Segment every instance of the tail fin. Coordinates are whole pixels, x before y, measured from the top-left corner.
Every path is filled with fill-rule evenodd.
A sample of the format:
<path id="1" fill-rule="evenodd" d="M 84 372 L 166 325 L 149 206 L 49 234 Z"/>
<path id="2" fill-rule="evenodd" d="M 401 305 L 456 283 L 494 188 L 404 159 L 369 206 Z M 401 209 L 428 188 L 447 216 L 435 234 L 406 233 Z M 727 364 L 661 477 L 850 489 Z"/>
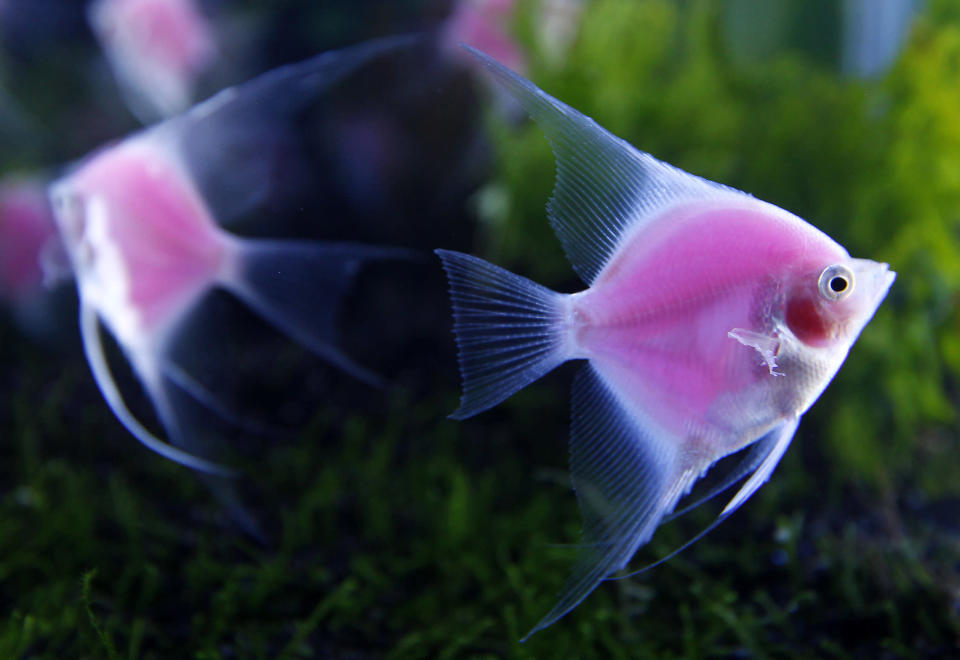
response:
<path id="1" fill-rule="evenodd" d="M 458 347 L 463 389 L 460 407 L 450 416 L 455 419 L 464 419 L 494 406 L 570 358 L 566 343 L 565 296 L 475 257 L 447 250 L 436 250 L 447 273 L 455 320 L 454 329 Z"/>
<path id="2" fill-rule="evenodd" d="M 289 240 L 241 240 L 233 243 L 234 255 L 230 265 L 219 280 L 223 286 L 246 303 L 266 320 L 316 354 L 368 384 L 380 385 L 382 378 L 353 361 L 337 345 L 337 322 L 340 300 L 349 287 L 364 261 L 375 259 L 408 259 L 412 253 L 402 249 L 346 243 L 317 243 Z"/>

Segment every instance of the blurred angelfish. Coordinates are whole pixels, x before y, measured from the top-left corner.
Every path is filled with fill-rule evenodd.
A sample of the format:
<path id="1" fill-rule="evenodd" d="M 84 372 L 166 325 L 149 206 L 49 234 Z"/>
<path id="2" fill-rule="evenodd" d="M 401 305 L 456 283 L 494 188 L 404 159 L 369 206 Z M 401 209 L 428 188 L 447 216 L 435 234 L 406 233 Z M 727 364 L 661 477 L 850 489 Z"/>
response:
<path id="1" fill-rule="evenodd" d="M 496 80 L 515 96 L 546 133 L 556 155 L 558 176 L 547 213 L 572 265 L 589 288 L 571 295 L 559 294 L 475 257 L 438 250 L 449 278 L 463 383 L 462 403 L 451 417 L 461 420 L 488 409 L 569 359 L 588 360 L 573 382 L 570 471 L 584 519 L 580 557 L 556 605 L 527 636 L 547 627 L 575 607 L 605 579 L 623 568 L 700 477 L 719 459 L 749 447 L 738 466 L 701 500 L 674 515 L 678 515 L 747 479 L 704 534 L 735 512 L 769 477 L 791 441 L 801 417 L 828 385 L 896 278 L 886 264 L 851 258 L 843 247 L 799 217 L 739 191 L 688 174 L 638 150 L 482 53 L 471 50 Z"/>
<path id="2" fill-rule="evenodd" d="M 69 175 L 51 185 L 50 194 L 57 223 L 79 286 L 81 336 L 95 380 L 113 413 L 140 442 L 168 458 L 195 469 L 222 474 L 226 469 L 188 451 L 194 431 L 177 408 L 183 394 L 233 421 L 216 396 L 172 360 L 171 347 L 185 319 L 204 295 L 217 286 L 229 291 L 274 326 L 331 363 L 370 383 L 378 378 L 345 356 L 335 344 L 335 318 L 339 299 L 363 260 L 400 257 L 400 250 L 344 243 L 240 239 L 217 224 L 263 196 L 251 190 L 271 178 L 263 169 L 268 152 L 249 153 L 250 145 L 235 144 L 257 132 L 252 127 L 278 119 L 369 59 L 409 42 L 405 37 L 371 42 L 277 69 L 236 88 L 227 89 L 196 108 L 92 155 Z M 156 437 L 130 412 L 110 372 L 101 342 L 99 321 L 114 335 L 150 398 L 171 442 Z M 204 177 L 220 179 L 222 194 L 201 193 Z M 254 146 L 270 145 L 264 137 L 253 135 Z"/>
<path id="3" fill-rule="evenodd" d="M 97 0 L 90 5 L 88 13 L 89 22 L 103 49 L 118 81 L 126 94 L 131 110 L 142 120 L 156 120 L 186 110 L 194 100 L 194 90 L 197 79 L 211 66 L 218 52 L 211 27 L 194 0 Z"/>
<path id="4" fill-rule="evenodd" d="M 44 254 L 58 241 L 49 203 L 45 193 L 45 185 L 40 179 L 23 177 L 0 179 L 0 300 L 20 303 L 39 294 L 43 287 L 45 277 L 43 264 Z"/>
<path id="5" fill-rule="evenodd" d="M 10 176 L 0 179 L 0 307 L 8 308 L 22 330 L 36 339 L 53 339 L 56 328 L 61 326 L 57 319 L 60 299 L 56 286 L 72 275 L 55 224 L 46 192 L 46 182 L 40 175 Z"/>

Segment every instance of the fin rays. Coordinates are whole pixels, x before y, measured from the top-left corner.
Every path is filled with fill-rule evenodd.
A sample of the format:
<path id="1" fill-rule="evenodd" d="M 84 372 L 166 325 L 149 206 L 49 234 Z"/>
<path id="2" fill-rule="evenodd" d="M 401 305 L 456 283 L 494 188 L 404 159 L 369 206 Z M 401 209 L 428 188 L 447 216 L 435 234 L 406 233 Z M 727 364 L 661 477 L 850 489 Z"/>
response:
<path id="1" fill-rule="evenodd" d="M 740 191 L 711 182 L 668 165 L 641 151 L 604 129 L 593 120 L 549 95 L 535 85 L 479 51 L 464 45 L 465 49 L 477 58 L 494 79 L 514 97 L 538 124 L 550 142 L 557 161 L 557 176 L 553 194 L 547 206 L 550 221 L 574 269 L 587 284 L 592 283 L 622 242 L 624 234 L 676 201 L 697 199 L 720 192 L 742 195 Z"/>
<path id="2" fill-rule="evenodd" d="M 664 517 L 664 522 L 669 522 L 690 512 L 731 488 L 735 484 L 756 471 L 772 449 L 771 443 L 779 437 L 780 428 L 779 426 L 755 442 L 746 449 L 746 455 L 721 480 L 693 502 L 685 503 L 683 507 Z"/>
<path id="3" fill-rule="evenodd" d="M 665 512 L 669 511 L 695 477 L 694 471 L 677 471 L 678 459 L 675 440 L 644 426 L 644 422 L 626 410 L 591 364 L 587 364 L 577 375 L 574 383 L 570 450 L 571 474 L 584 519 L 580 555 L 554 607 L 528 634 L 525 638 L 550 625 L 574 608 L 610 574 L 626 565 L 638 547 L 650 538 Z"/>
<path id="4" fill-rule="evenodd" d="M 700 476 L 702 465 L 688 463 L 677 450 L 678 439 L 666 437 L 629 412 L 616 398 L 592 366 L 587 364 L 578 374 L 574 385 L 571 436 L 571 472 L 584 520 L 578 560 L 554 607 L 526 636 L 524 640 L 555 622 L 575 607 L 604 580 L 621 579 L 644 572 L 669 560 L 710 532 L 731 515 L 767 480 L 788 447 L 799 422 L 798 418 L 789 419 L 767 433 L 728 477 L 692 505 L 672 516 L 666 515 Z M 610 576 L 626 565 L 638 548 L 649 540 L 658 526 L 722 492 L 749 474 L 749 478 L 710 525 L 671 553 L 651 564 L 625 575 Z"/>
<path id="5" fill-rule="evenodd" d="M 454 312 L 454 329 L 458 347 L 463 389 L 461 404 L 451 417 L 463 419 L 490 408 L 548 372 L 567 359 L 564 343 L 563 295 L 552 291 L 476 257 L 445 250 L 436 250 L 447 273 Z"/>
<path id="6" fill-rule="evenodd" d="M 672 520 L 690 511 L 724 491 L 749 474 L 752 475 L 720 513 L 708 526 L 674 550 L 652 563 L 623 575 L 610 577 L 609 580 L 618 580 L 638 575 L 654 568 L 668 561 L 707 535 L 728 518 L 767 480 L 788 447 L 798 426 L 799 417 L 780 424 L 756 442 L 748 455 L 724 480 L 695 502 L 664 518 L 663 523 Z"/>

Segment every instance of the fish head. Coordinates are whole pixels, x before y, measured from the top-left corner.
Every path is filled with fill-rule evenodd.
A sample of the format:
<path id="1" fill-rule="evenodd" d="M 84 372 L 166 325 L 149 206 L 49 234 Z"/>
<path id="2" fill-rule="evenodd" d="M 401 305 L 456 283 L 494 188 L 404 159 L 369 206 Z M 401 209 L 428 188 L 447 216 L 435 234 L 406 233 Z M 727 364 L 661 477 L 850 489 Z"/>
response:
<path id="1" fill-rule="evenodd" d="M 82 196 L 66 182 L 61 180 L 51 185 L 48 192 L 55 224 L 60 234 L 61 239 L 73 265 L 76 270 L 81 270 L 85 261 L 82 257 L 84 253 L 86 226 L 86 215 Z"/>
<path id="2" fill-rule="evenodd" d="M 226 240 L 178 161 L 146 136 L 108 147 L 81 164 L 77 169 L 51 185 L 49 192 L 56 223 L 72 265 L 82 303 L 95 309 L 112 332 L 125 347 L 159 342 L 214 282 L 225 259 Z"/>
<path id="3" fill-rule="evenodd" d="M 103 199 L 88 195 L 75 181 L 72 175 L 50 184 L 49 196 L 56 224 L 75 277 L 82 306 L 88 306 L 98 312 L 126 348 L 135 345 L 135 338 L 142 333 L 140 317 L 129 302 L 129 280 L 122 256 L 109 242 L 105 241 L 109 212 Z"/>
<path id="4" fill-rule="evenodd" d="M 103 204 L 98 199 L 96 204 L 91 204 L 91 200 L 74 182 L 72 178 L 68 176 L 51 184 L 48 189 L 48 196 L 52 210 L 55 225 L 75 276 L 81 287 L 102 268 L 102 256 L 94 233 L 97 212 L 103 213 Z"/>
<path id="5" fill-rule="evenodd" d="M 865 259 L 848 258 L 826 264 L 819 264 L 800 273 L 786 300 L 786 324 L 799 340 L 810 347 L 848 350 L 875 313 L 895 280 L 897 274 L 890 270 L 888 264 Z"/>

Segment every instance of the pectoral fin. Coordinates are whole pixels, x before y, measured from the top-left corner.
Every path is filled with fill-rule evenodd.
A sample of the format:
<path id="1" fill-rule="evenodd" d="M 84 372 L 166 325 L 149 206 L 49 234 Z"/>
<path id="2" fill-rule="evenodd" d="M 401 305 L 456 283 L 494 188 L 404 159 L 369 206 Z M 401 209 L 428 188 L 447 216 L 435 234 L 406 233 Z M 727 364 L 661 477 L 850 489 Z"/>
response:
<path id="1" fill-rule="evenodd" d="M 757 440 L 741 463 L 714 488 L 691 504 L 664 518 L 663 522 L 679 517 L 726 490 L 749 473 L 749 478 L 716 518 L 706 528 L 665 556 L 641 568 L 609 579 L 622 579 L 634 576 L 647 571 L 668 561 L 712 531 L 730 516 L 767 481 L 789 445 L 797 429 L 799 417 L 785 421 Z"/>
<path id="2" fill-rule="evenodd" d="M 769 370 L 770 375 L 781 376 L 784 374 L 775 370 L 777 366 L 776 359 L 780 349 L 780 340 L 776 337 L 740 328 L 734 328 L 728 332 L 728 336 L 736 340 L 746 346 L 756 349 L 760 354 Z"/>

